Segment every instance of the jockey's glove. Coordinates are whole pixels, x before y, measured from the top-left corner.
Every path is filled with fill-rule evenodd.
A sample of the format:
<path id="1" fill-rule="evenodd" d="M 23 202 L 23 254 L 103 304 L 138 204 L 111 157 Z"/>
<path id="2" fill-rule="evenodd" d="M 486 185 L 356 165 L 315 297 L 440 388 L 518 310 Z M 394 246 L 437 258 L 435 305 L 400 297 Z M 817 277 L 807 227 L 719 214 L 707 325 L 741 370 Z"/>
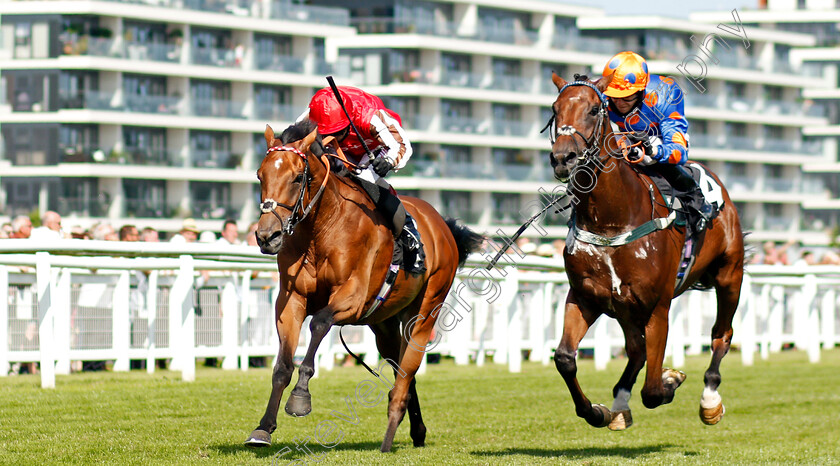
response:
<path id="1" fill-rule="evenodd" d="M 638 164 L 645 166 L 651 165 L 657 163 L 656 159 L 654 159 L 649 155 L 645 153 L 643 147 L 638 146 L 632 148 L 633 154 L 631 158 L 633 161 L 641 159 Z"/>
<path id="2" fill-rule="evenodd" d="M 379 155 L 372 160 L 371 165 L 374 171 L 377 175 L 381 177 L 385 177 L 389 171 L 395 167 L 383 156 Z"/>

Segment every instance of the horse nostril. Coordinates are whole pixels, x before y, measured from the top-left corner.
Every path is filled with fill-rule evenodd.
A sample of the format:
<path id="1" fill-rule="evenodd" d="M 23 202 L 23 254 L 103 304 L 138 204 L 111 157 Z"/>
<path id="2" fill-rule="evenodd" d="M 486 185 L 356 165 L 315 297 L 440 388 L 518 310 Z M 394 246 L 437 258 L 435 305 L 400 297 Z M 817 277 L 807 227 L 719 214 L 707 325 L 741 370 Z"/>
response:
<path id="1" fill-rule="evenodd" d="M 566 155 L 565 160 L 566 162 L 570 162 L 577 157 L 577 154 L 574 152 L 570 152 L 570 153 Z"/>
<path id="2" fill-rule="evenodd" d="M 557 164 L 557 160 L 553 152 L 550 152 L 549 155 L 549 159 L 552 166 L 556 166 Z"/>

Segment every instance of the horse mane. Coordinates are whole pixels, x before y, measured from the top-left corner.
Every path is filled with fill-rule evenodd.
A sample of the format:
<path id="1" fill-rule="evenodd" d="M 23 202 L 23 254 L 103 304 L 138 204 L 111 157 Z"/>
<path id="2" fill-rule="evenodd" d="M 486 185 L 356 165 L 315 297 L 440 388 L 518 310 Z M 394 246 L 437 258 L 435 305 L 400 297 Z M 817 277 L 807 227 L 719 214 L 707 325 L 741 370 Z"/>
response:
<path id="1" fill-rule="evenodd" d="M 279 138 L 283 144 L 286 144 L 303 139 L 313 131 L 317 129 L 316 123 L 307 118 L 303 120 L 293 124 L 286 128 L 282 133 Z M 319 134 L 316 140 L 320 142 L 321 138 Z"/>

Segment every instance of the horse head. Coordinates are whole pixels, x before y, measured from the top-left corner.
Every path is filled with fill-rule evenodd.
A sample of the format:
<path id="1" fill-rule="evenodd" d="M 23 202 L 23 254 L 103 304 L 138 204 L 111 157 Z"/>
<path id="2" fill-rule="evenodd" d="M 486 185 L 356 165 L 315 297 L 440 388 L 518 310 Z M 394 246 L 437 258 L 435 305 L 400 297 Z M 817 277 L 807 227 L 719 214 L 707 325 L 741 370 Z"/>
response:
<path id="1" fill-rule="evenodd" d="M 268 150 L 257 172 L 261 190 L 260 217 L 255 235 L 257 243 L 264 254 L 277 254 L 288 241 L 297 227 L 306 217 L 311 209 L 318 201 L 328 178 L 326 170 L 317 159 L 323 152 L 317 131 L 312 124 L 306 122 L 291 126 L 277 139 L 272 128 L 267 125 L 264 133 Z"/>
<path id="2" fill-rule="evenodd" d="M 558 90 L 558 95 L 552 107 L 553 111 L 552 119 L 549 123 L 552 148 L 549 157 L 555 178 L 562 181 L 568 180 L 575 167 L 601 152 L 604 136 L 610 130 L 607 114 L 607 101 L 603 93 L 613 76 L 603 77 L 593 82 L 581 78 L 569 83 L 553 72 L 552 80 Z"/>

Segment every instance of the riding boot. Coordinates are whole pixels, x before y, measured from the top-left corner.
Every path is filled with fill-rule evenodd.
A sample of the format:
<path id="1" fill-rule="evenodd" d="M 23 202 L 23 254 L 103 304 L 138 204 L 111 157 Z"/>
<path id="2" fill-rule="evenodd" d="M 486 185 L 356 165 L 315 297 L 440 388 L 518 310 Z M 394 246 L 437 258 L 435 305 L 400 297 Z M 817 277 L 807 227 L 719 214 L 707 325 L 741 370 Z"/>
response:
<path id="1" fill-rule="evenodd" d="M 676 195 L 687 208 L 687 221 L 697 233 L 703 230 L 713 214 L 713 207 L 706 202 L 701 189 L 688 170 L 679 165 L 663 163 L 655 165 L 658 170 L 666 179 L 677 192 Z"/>
<path id="2" fill-rule="evenodd" d="M 391 221 L 395 242 L 395 262 L 402 263 L 404 253 L 402 249 L 403 244 L 414 256 L 414 262 L 409 271 L 413 273 L 425 273 L 425 254 L 423 250 L 419 232 L 415 221 L 407 211 L 388 183 L 381 177 L 376 183 L 379 188 L 379 195 L 376 201 L 376 208 L 386 216 Z"/>

